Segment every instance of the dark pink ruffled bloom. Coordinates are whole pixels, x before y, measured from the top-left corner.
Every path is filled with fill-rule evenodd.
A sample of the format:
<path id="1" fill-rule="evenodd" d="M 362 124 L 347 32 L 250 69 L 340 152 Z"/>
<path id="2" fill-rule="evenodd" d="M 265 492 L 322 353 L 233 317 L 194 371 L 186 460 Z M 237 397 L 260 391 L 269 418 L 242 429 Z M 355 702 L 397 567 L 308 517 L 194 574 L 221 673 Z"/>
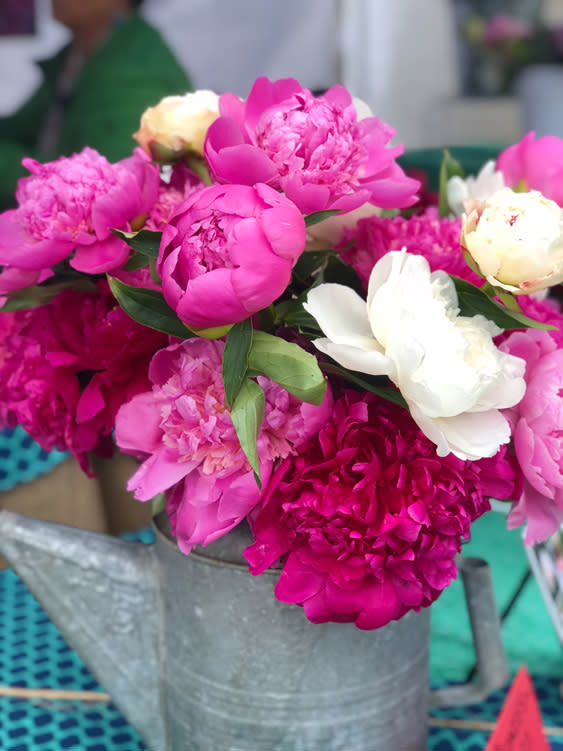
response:
<path id="1" fill-rule="evenodd" d="M 187 554 L 195 544 L 205 545 L 227 533 L 250 513 L 259 501 L 260 493 L 250 466 L 241 448 L 226 406 L 221 372 L 224 342 L 193 338 L 170 346 L 156 353 L 150 367 L 152 390 L 139 395 L 120 408 L 116 420 L 116 441 L 121 450 L 142 460 L 142 465 L 129 481 L 128 487 L 139 501 L 149 500 L 159 493 L 166 492 L 168 515 L 180 549 Z M 288 456 L 324 424 L 330 415 L 332 400 L 329 389 L 322 407 L 315 407 L 301 402 L 266 378 L 258 378 L 266 397 L 264 418 L 257 443 L 262 483 L 268 483 L 274 461 Z"/>
<path id="2" fill-rule="evenodd" d="M 0 415 L 3 424 L 14 427 L 19 424 L 46 450 L 71 450 L 85 471 L 89 471 L 87 452 L 94 451 L 102 455 L 111 454 L 111 438 L 116 413 L 121 404 L 148 387 L 148 366 L 154 351 L 168 343 L 166 335 L 138 325 L 117 305 L 104 282 L 99 282 L 100 293 L 80 293 L 70 290 L 63 291 L 48 305 L 14 313 L 12 327 L 5 339 L 7 355 L 0 371 Z"/>
<path id="3" fill-rule="evenodd" d="M 230 94 L 224 94 L 219 101 L 220 116 L 209 128 L 205 144 L 205 156 L 217 181 L 252 185 L 260 181 L 282 191 L 305 213 L 328 209 L 351 210 L 368 202 L 384 208 L 401 208 L 416 203 L 419 182 L 406 176 L 394 159 L 403 152 L 402 146 L 387 147 L 396 132 L 376 116 L 359 120 L 350 93 L 343 86 L 333 86 L 324 95 L 316 97 L 294 79 L 282 79 L 273 82 L 261 76 L 255 82 L 245 102 Z"/>
<path id="4" fill-rule="evenodd" d="M 557 321 L 558 329 L 556 333 L 531 329 L 510 333 L 500 345 L 501 350 L 526 360 L 525 378 L 527 383 L 525 395 L 517 406 L 505 412 L 512 425 L 514 450 L 524 478 L 523 491 L 508 515 L 508 528 L 515 528 L 527 522 L 525 541 L 530 545 L 545 539 L 557 530 L 563 521 L 563 317 L 552 310 L 545 318 L 552 324 Z"/>
<path id="5" fill-rule="evenodd" d="M 526 190 L 537 190 L 563 208 L 563 139 L 553 136 L 546 136 L 535 139 L 535 132 L 529 132 L 520 141 L 501 152 L 497 159 L 497 170 L 503 173 L 506 185 L 514 188 L 522 186 Z"/>
<path id="6" fill-rule="evenodd" d="M 398 251 L 405 247 L 410 252 L 424 256 L 429 263 L 432 271 L 443 270 L 450 274 L 461 277 L 479 286 L 483 283 L 483 279 L 475 274 L 466 263 L 460 243 L 461 229 L 461 219 L 439 218 L 436 208 L 429 208 L 424 213 L 407 218 L 401 217 L 384 218 L 375 216 L 360 220 L 356 228 L 345 233 L 342 242 L 343 247 L 353 244 L 341 253 L 341 258 L 346 263 L 352 265 L 366 289 L 373 266 L 389 251 Z"/>
<path id="7" fill-rule="evenodd" d="M 119 268 L 128 259 L 129 251 L 127 244 L 112 233 L 111 228 L 130 230 L 135 219 L 143 221 L 156 199 L 159 179 L 158 170 L 138 148 L 131 157 L 112 165 L 94 149 L 86 148 L 81 152 L 43 165 L 27 157 L 22 163 L 33 174 L 20 180 L 16 193 L 19 208 L 9 210 L 0 215 L 0 264 L 29 272 L 37 272 L 48 269 L 71 256 L 70 265 L 78 271 L 95 274 Z"/>
<path id="8" fill-rule="evenodd" d="M 255 543 L 244 551 L 253 574 L 258 574 L 284 557 L 283 568 L 274 593 L 279 600 L 302 605 L 308 619 L 315 623 L 328 621 L 353 622 L 361 629 L 374 629 L 403 616 L 408 610 L 429 606 L 456 575 L 455 556 L 460 550 L 462 538 L 468 538 L 471 523 L 489 509 L 488 495 L 505 498 L 513 493 L 515 474 L 502 449 L 494 458 L 475 462 L 463 461 L 452 456 L 437 458 L 434 445 L 422 434 L 406 410 L 366 393 L 346 392 L 335 404 L 331 420 L 295 455 L 282 462 L 265 491 L 262 507 L 254 522 Z"/>
<path id="9" fill-rule="evenodd" d="M 185 324 L 196 329 L 229 325 L 245 319 L 274 302 L 288 286 L 293 266 L 305 247 L 306 233 L 303 216 L 291 201 L 266 185 L 258 184 L 252 187 L 241 185 L 211 186 L 193 193 L 177 209 L 163 233 L 157 266 L 165 299 Z"/>

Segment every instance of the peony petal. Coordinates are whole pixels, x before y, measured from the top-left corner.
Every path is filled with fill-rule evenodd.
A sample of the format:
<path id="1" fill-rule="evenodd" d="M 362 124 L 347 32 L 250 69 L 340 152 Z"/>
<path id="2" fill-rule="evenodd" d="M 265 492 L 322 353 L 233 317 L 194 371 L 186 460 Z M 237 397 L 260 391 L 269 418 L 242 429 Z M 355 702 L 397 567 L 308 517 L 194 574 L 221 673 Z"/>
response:
<path id="1" fill-rule="evenodd" d="M 128 482 L 127 489 L 134 492 L 135 499 L 142 501 L 152 500 L 156 495 L 165 491 L 180 481 L 197 466 L 198 461 L 189 461 L 179 462 L 176 455 L 171 453 L 164 447 L 160 447 L 147 459 L 141 465 Z"/>
<path id="2" fill-rule="evenodd" d="M 360 346 L 370 350 L 376 347 L 368 318 L 365 301 L 353 290 L 349 287 L 337 284 L 322 284 L 309 291 L 304 307 L 317 321 L 325 336 L 336 343 Z"/>
<path id="3" fill-rule="evenodd" d="M 104 273 L 120 267 L 125 263 L 129 255 L 129 247 L 124 241 L 114 235 L 111 235 L 105 239 L 86 246 L 78 246 L 74 255 L 71 259 L 70 264 L 75 270 L 91 274 Z"/>
<path id="4" fill-rule="evenodd" d="M 421 429 L 437 446 L 438 456 L 445 456 L 451 452 L 461 460 L 476 460 L 481 458 L 494 456 L 501 446 L 509 442 L 510 438 L 510 425 L 504 416 L 497 410 L 490 410 L 486 412 L 463 413 L 454 417 L 436 418 L 432 419 L 423 413 L 416 405 L 409 403 L 409 409 L 413 418 Z"/>
<path id="5" fill-rule="evenodd" d="M 162 444 L 162 431 L 160 427 L 161 415 L 160 406 L 155 399 L 152 390 L 137 395 L 120 407 L 115 418 L 115 433 L 116 441 L 120 449 L 126 453 L 139 454 L 150 454 L 158 450 Z"/>
<path id="6" fill-rule="evenodd" d="M 4 211 L 0 216 L 0 265 L 5 265 L 27 270 L 39 270 L 55 265 L 68 256 L 74 247 L 74 243 L 66 240 L 54 239 L 44 239 L 38 240 L 26 233 L 20 222 L 20 216 L 17 209 Z"/>
<path id="7" fill-rule="evenodd" d="M 383 354 L 377 346 L 375 340 L 371 340 L 374 344 L 374 348 L 370 350 L 344 344 L 337 344 L 326 338 L 320 338 L 313 341 L 318 350 L 326 354 L 338 363 L 347 369 L 371 375 L 388 375 L 393 381 L 395 374 L 394 365 L 390 359 Z"/>
<path id="8" fill-rule="evenodd" d="M 513 529 L 527 522 L 527 526 L 524 538 L 525 545 L 532 545 L 544 541 L 558 530 L 563 522 L 563 508 L 557 505 L 552 498 L 548 498 L 537 491 L 529 484 L 525 483 L 523 492 L 518 502 L 512 506 L 507 518 L 507 529 Z"/>

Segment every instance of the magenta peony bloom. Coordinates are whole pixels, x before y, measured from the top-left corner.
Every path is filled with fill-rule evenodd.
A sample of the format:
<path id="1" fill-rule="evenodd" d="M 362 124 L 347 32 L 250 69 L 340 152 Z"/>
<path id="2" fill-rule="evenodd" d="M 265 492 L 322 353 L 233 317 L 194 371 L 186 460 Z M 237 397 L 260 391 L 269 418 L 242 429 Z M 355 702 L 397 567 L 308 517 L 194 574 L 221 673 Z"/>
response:
<path id="1" fill-rule="evenodd" d="M 145 227 L 154 231 L 162 231 L 180 204 L 192 193 L 206 187 L 201 178 L 192 171 L 182 162 L 178 162 L 173 166 L 168 183 L 161 179 L 159 187 L 157 199 L 148 216 Z"/>
<path id="2" fill-rule="evenodd" d="M 341 245 L 346 248 L 340 256 L 345 263 L 352 265 L 366 290 L 371 272 L 376 262 L 390 251 L 400 250 L 404 247 L 410 252 L 424 256 L 430 264 L 431 271 L 443 270 L 450 274 L 461 277 L 479 286 L 483 283 L 483 279 L 472 271 L 465 261 L 460 243 L 461 227 L 461 218 L 439 218 L 436 208 L 429 208 L 424 213 L 407 218 L 399 216 L 388 218 L 373 216 L 359 221 L 356 228 L 345 233 Z"/>
<path id="3" fill-rule="evenodd" d="M 537 190 L 563 208 L 563 139 L 553 136 L 546 136 L 535 139 L 535 132 L 529 132 L 520 141 L 501 152 L 497 159 L 497 169 L 502 172 L 507 186 L 527 190 Z"/>
<path id="4" fill-rule="evenodd" d="M 563 350 L 561 346 L 561 316 L 559 316 L 559 343 L 549 332 L 532 329 L 511 333 L 500 346 L 501 349 L 526 360 L 527 389 L 519 405 L 505 412 L 513 426 L 513 444 L 524 479 L 523 491 L 508 515 L 508 528 L 515 528 L 527 522 L 525 542 L 530 545 L 544 540 L 557 530 L 563 521 Z"/>
<path id="5" fill-rule="evenodd" d="M 224 94 L 219 101 L 220 117 L 209 127 L 205 144 L 205 156 L 218 182 L 241 183 L 251 185 L 261 181 L 281 190 L 305 213 L 328 209 L 350 210 L 368 202 L 384 208 L 402 208 L 416 203 L 419 182 L 407 177 L 395 161 L 395 157 L 403 152 L 402 146 L 386 147 L 396 132 L 376 116 L 359 120 L 351 96 L 343 86 L 333 86 L 324 95 L 316 97 L 292 78 L 273 81 L 261 76 L 255 82 L 245 103 L 231 94 Z"/>
<path id="6" fill-rule="evenodd" d="M 368 393 L 348 392 L 336 401 L 331 419 L 296 455 L 284 460 L 265 490 L 262 507 L 254 522 L 255 543 L 244 551 L 253 574 L 258 574 L 284 557 L 283 568 L 274 592 L 279 600 L 303 605 L 307 618 L 315 623 L 328 621 L 355 622 L 360 629 L 375 629 L 411 611 L 431 604 L 456 575 L 454 557 L 460 550 L 462 538 L 468 538 L 470 524 L 490 507 L 486 496 L 507 497 L 514 491 L 514 472 L 502 449 L 494 458 L 473 462 L 460 460 L 451 455 L 441 458 L 405 410 Z"/>
<path id="7" fill-rule="evenodd" d="M 128 486 L 138 500 L 149 500 L 159 493 L 166 492 L 168 515 L 180 549 L 187 554 L 195 544 L 205 545 L 227 533 L 250 513 L 260 499 L 260 493 L 249 464 L 241 448 L 224 401 L 224 391 L 221 373 L 224 342 L 193 338 L 170 346 L 156 353 L 150 367 L 153 390 L 139 395 L 120 408 L 116 420 L 116 441 L 121 450 L 143 460 L 143 464 L 130 480 Z M 265 414 L 257 442 L 262 483 L 268 482 L 274 460 L 288 456 L 324 424 L 330 415 L 331 405 L 330 390 L 321 408 L 304 404 L 266 378 L 258 378 L 266 397 Z"/>
<path id="8" fill-rule="evenodd" d="M 29 158 L 23 160 L 23 165 L 33 174 L 20 180 L 16 193 L 19 208 L 9 210 L 0 215 L 0 263 L 26 271 L 38 271 L 47 269 L 70 257 L 70 265 L 79 271 L 95 274 L 116 269 L 124 264 L 129 254 L 128 245 L 110 232 L 111 228 L 130 230 L 133 220 L 143 220 L 157 198 L 159 172 L 139 148 L 132 157 L 112 165 L 93 149 L 86 148 L 81 152 L 43 165 Z"/>
<path id="9" fill-rule="evenodd" d="M 165 298 L 183 322 L 193 328 L 220 327 L 238 322 L 271 304 L 284 291 L 290 280 L 293 266 L 305 247 L 306 233 L 303 216 L 292 202 L 266 185 L 259 184 L 252 187 L 241 185 L 211 186 L 193 193 L 179 207 L 164 230 L 157 265 Z"/>
<path id="10" fill-rule="evenodd" d="M 168 344 L 167 336 L 137 324 L 116 304 L 105 282 L 98 283 L 99 293 L 80 293 L 70 290 L 63 291 L 48 305 L 14 313 L 12 327 L 5 339 L 6 357 L 0 372 L 0 416 L 4 424 L 13 427 L 19 424 L 45 449 L 71 450 L 85 471 L 89 471 L 87 452 L 92 451 L 104 455 L 111 451 L 111 435 L 117 410 L 123 402 L 149 387 L 148 366 L 154 351 Z"/>

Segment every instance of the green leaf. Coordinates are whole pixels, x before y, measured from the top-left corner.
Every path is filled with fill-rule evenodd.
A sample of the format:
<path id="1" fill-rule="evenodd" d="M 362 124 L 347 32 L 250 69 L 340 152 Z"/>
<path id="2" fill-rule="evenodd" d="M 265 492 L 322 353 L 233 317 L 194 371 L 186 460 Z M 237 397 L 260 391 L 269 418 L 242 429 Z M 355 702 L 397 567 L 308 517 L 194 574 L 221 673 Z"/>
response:
<path id="1" fill-rule="evenodd" d="M 234 325 L 230 330 L 227 336 L 223 355 L 222 374 L 225 391 L 226 405 L 231 408 L 245 378 L 248 367 L 248 359 L 253 336 L 252 320 L 249 318 Z"/>
<path id="2" fill-rule="evenodd" d="M 291 328 L 295 328 L 301 331 L 307 331 L 318 335 L 322 335 L 322 332 L 315 318 L 302 307 L 300 304 L 299 307 L 292 310 L 287 313 L 284 321 L 285 325 Z"/>
<path id="3" fill-rule="evenodd" d="M 362 298 L 366 295 L 359 277 L 351 265 L 344 263 L 338 255 L 333 255 L 327 260 L 327 264 L 319 276 L 319 281 L 326 283 L 334 283 L 344 285 L 350 287 L 356 291 Z"/>
<path id="4" fill-rule="evenodd" d="M 231 418 L 242 448 L 253 470 L 258 487 L 261 488 L 259 461 L 257 449 L 257 439 L 264 415 L 265 403 L 265 397 L 262 388 L 254 380 L 244 379 L 230 413 Z"/>
<path id="5" fill-rule="evenodd" d="M 145 267 L 149 265 L 151 259 L 143 254 L 139 253 L 134 253 L 129 259 L 123 268 L 124 271 L 134 271 Z"/>
<path id="6" fill-rule="evenodd" d="M 472 316 L 480 314 L 491 320 L 499 327 L 506 330 L 526 328 L 534 328 L 548 330 L 552 330 L 556 327 L 542 323 L 526 316 L 521 312 L 507 308 L 490 297 L 481 289 L 458 277 L 452 276 L 458 296 L 460 312 L 462 316 Z"/>
<path id="7" fill-rule="evenodd" d="M 113 277 L 108 276 L 108 281 L 112 292 L 120 305 L 131 318 L 145 326 L 179 338 L 186 339 L 194 336 L 178 318 L 175 312 L 167 305 L 162 294 L 155 290 L 135 287 L 125 284 Z"/>
<path id="8" fill-rule="evenodd" d="M 315 225 L 336 214 L 341 213 L 341 210 L 326 210 L 314 212 L 304 217 L 306 227 L 308 228 Z"/>
<path id="9" fill-rule="evenodd" d="M 0 308 L 0 312 L 12 312 L 41 306 L 50 303 L 63 289 L 72 289 L 81 292 L 91 292 L 98 293 L 99 291 L 93 282 L 85 278 L 71 280 L 66 282 L 52 283 L 30 286 L 10 293 L 8 301 Z"/>
<path id="10" fill-rule="evenodd" d="M 321 251 L 312 251 L 302 253 L 293 269 L 292 275 L 294 279 L 302 284 L 307 283 L 313 275 L 325 267 L 329 257 L 335 255 L 335 251 L 331 250 L 325 250 Z"/>
<path id="11" fill-rule="evenodd" d="M 153 231 L 144 229 L 137 232 L 125 232 L 112 228 L 112 232 L 123 240 L 134 250 L 145 255 L 153 258 L 157 258 L 162 234 L 162 232 Z"/>
<path id="12" fill-rule="evenodd" d="M 460 163 L 452 157 L 449 151 L 445 149 L 443 158 L 440 169 L 439 178 L 439 216 L 444 217 L 448 216 L 450 212 L 447 196 L 447 185 L 450 178 L 454 176 L 464 177 L 465 173 Z"/>
<path id="13" fill-rule="evenodd" d="M 393 387 L 380 385 L 384 382 L 388 380 L 381 377 L 376 377 L 363 374 L 361 377 L 338 365 L 333 363 L 321 362 L 322 372 L 339 377 L 350 382 L 364 390 L 375 394 L 402 407 L 407 408 L 407 404 L 399 391 Z"/>
<path id="14" fill-rule="evenodd" d="M 319 406 L 323 401 L 326 389 L 326 382 L 320 369 L 316 358 L 294 343 L 289 342 L 279 337 L 271 335 L 261 331 L 254 331 L 251 348 L 249 353 L 248 366 L 252 371 L 264 375 L 301 400 Z"/>

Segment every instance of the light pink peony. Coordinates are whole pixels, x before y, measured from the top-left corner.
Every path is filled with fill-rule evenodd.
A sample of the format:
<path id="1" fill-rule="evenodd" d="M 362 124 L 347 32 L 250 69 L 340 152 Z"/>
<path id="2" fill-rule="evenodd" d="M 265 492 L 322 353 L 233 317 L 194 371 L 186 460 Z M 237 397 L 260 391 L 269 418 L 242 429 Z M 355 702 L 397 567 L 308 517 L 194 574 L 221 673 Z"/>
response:
<path id="1" fill-rule="evenodd" d="M 483 283 L 483 279 L 472 271 L 465 261 L 460 243 L 461 219 L 439 218 L 437 210 L 429 207 L 424 213 L 407 218 L 399 216 L 390 218 L 373 216 L 359 221 L 356 228 L 345 233 L 341 244 L 346 248 L 341 254 L 342 260 L 353 267 L 360 278 L 365 289 L 367 289 L 370 274 L 375 264 L 389 251 L 400 250 L 405 246 L 409 252 L 424 256 L 430 264 L 431 271 L 443 270 L 450 274 L 461 277 L 479 286 Z"/>
<path id="2" fill-rule="evenodd" d="M 506 185 L 516 189 L 537 190 L 563 208 L 563 139 L 553 136 L 546 136 L 535 139 L 535 132 L 529 132 L 520 141 L 501 152 L 497 159 L 497 168 L 504 176 Z"/>
<path id="3" fill-rule="evenodd" d="M 153 390 L 139 395 L 119 409 L 116 420 L 116 441 L 121 450 L 144 461 L 127 486 L 139 501 L 150 500 L 159 493 L 166 492 L 168 515 L 180 549 L 187 554 L 195 544 L 205 545 L 224 535 L 248 515 L 259 501 L 260 493 L 249 464 L 241 448 L 225 404 L 221 371 L 224 342 L 193 338 L 170 346 L 155 354 L 150 369 Z M 266 378 L 258 378 L 266 397 L 265 414 L 257 443 L 262 483 L 268 483 L 274 461 L 288 456 L 324 424 L 329 417 L 332 403 L 330 389 L 321 408 L 304 404 Z"/>
<path id="4" fill-rule="evenodd" d="M 495 458 L 466 463 L 450 455 L 438 459 L 434 446 L 422 433 L 405 410 L 371 395 L 348 391 L 336 401 L 331 419 L 297 454 L 286 459 L 272 477 L 264 495 L 262 507 L 254 522 L 255 543 L 244 551 L 253 574 L 259 574 L 283 557 L 283 568 L 274 592 L 279 600 L 303 605 L 307 618 L 315 623 L 328 621 L 353 622 L 361 629 L 375 629 L 403 616 L 409 610 L 429 606 L 456 575 L 455 556 L 460 550 L 462 538 L 468 538 L 471 523 L 489 508 L 488 495 L 505 498 L 513 493 L 515 472 L 501 449 Z"/>
<path id="5" fill-rule="evenodd" d="M 266 185 L 258 184 L 252 187 L 241 185 L 211 186 L 193 193 L 179 206 L 163 233 L 157 266 L 165 299 L 184 323 L 193 328 L 221 327 L 241 321 L 269 305 L 281 295 L 289 283 L 293 266 L 305 247 L 306 235 L 304 219 L 295 205 L 285 197 Z"/>
<path id="6" fill-rule="evenodd" d="M 33 174 L 20 180 L 16 193 L 19 208 L 9 210 L 0 215 L 0 263 L 29 272 L 47 269 L 70 257 L 70 265 L 78 271 L 95 274 L 119 268 L 128 259 L 129 251 L 127 244 L 112 233 L 111 228 L 130 230 L 132 221 L 143 220 L 156 200 L 159 180 L 158 170 L 140 149 L 131 157 L 112 165 L 93 149 L 86 148 L 81 152 L 43 165 L 27 157 L 22 163 Z"/>
<path id="7" fill-rule="evenodd" d="M 509 528 L 517 527 L 526 522 L 525 542 L 530 545 L 544 540 L 557 530 L 563 521 L 563 348 L 548 331 L 531 330 L 511 333 L 499 347 L 503 350 L 526 360 L 526 393 L 517 407 L 507 410 L 506 415 L 513 425 L 513 444 L 524 479 L 523 491 L 509 513 L 508 520 Z"/>
<path id="8" fill-rule="evenodd" d="M 3 423 L 11 427 L 20 424 L 45 449 L 71 450 L 85 471 L 89 472 L 88 451 L 94 451 L 104 456 L 112 451 L 111 435 L 117 411 L 121 404 L 149 387 L 148 364 L 154 352 L 168 343 L 168 336 L 137 324 L 116 303 L 104 281 L 99 281 L 99 293 L 80 293 L 70 290 L 63 291 L 49 305 L 13 313 L 11 329 L 5 339 L 6 357 L 0 372 L 0 414 Z"/>
<path id="9" fill-rule="evenodd" d="M 263 182 L 281 190 L 305 213 L 328 209 L 350 210 L 368 202 L 384 208 L 402 208 L 416 203 L 419 182 L 407 177 L 394 159 L 403 152 L 402 146 L 387 147 L 396 132 L 376 116 L 359 120 L 350 94 L 343 86 L 333 86 L 324 95 L 316 97 L 292 78 L 273 81 L 261 76 L 255 82 L 245 102 L 230 94 L 221 95 L 219 103 L 220 117 L 209 128 L 205 145 L 205 156 L 218 181 L 252 185 L 257 182 Z"/>

